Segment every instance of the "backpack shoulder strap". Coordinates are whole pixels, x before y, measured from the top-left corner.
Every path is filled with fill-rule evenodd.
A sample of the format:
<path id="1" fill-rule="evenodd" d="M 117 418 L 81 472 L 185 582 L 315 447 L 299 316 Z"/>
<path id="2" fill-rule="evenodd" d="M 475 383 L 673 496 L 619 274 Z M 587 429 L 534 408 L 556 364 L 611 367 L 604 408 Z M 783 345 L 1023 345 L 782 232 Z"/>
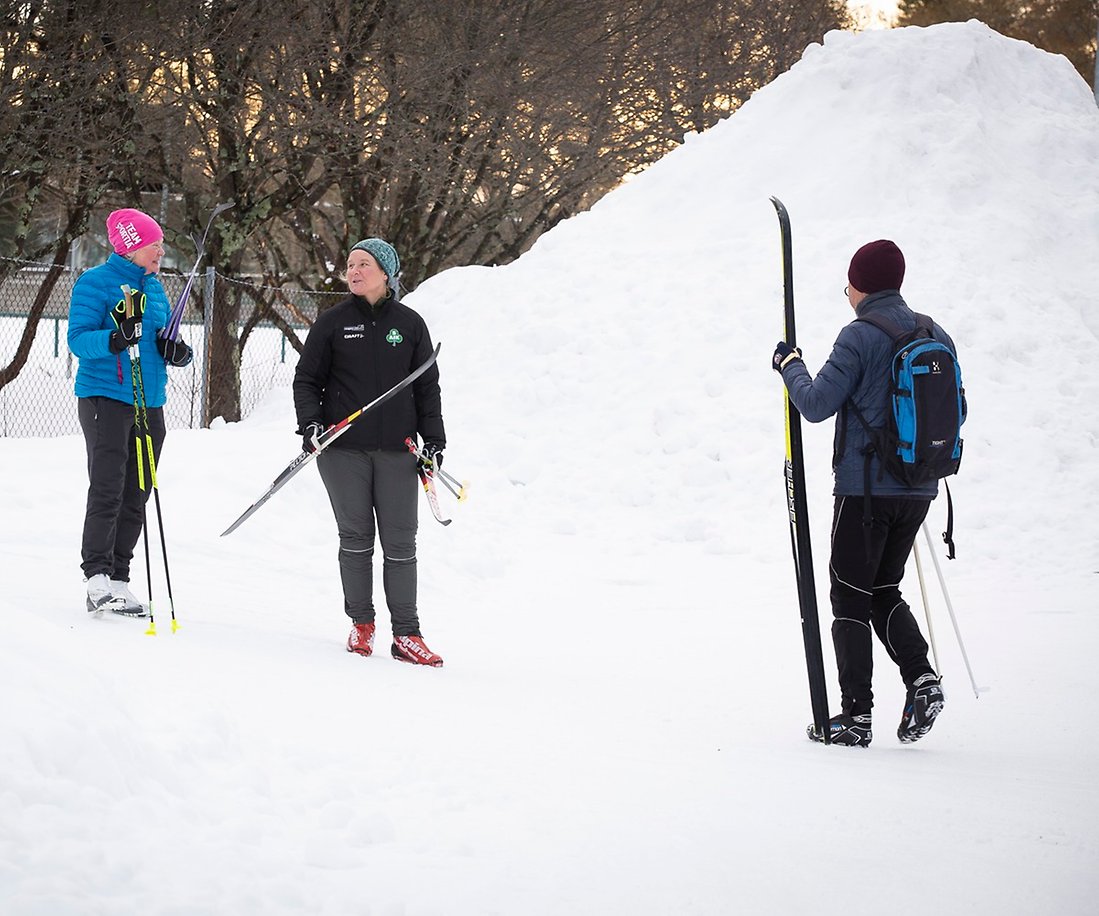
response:
<path id="1" fill-rule="evenodd" d="M 895 342 L 909 333 L 894 322 L 880 315 L 873 313 L 858 316 L 856 320 L 870 324 L 878 328 L 889 336 L 891 340 Z"/>
<path id="2" fill-rule="evenodd" d="M 915 333 L 917 337 L 923 338 L 934 339 L 934 322 L 932 318 L 926 315 L 919 313 L 915 313 L 916 321 Z"/>
<path id="3" fill-rule="evenodd" d="M 852 397 L 848 397 L 842 408 L 839 440 L 833 454 L 833 468 L 837 465 L 844 455 L 846 448 L 847 409 L 851 408 L 868 435 L 873 439 L 873 431 L 856 405 Z M 873 313 L 857 316 L 855 321 L 861 321 L 874 326 L 889 336 L 892 341 L 897 342 L 899 338 L 905 336 L 907 332 L 889 319 Z"/>

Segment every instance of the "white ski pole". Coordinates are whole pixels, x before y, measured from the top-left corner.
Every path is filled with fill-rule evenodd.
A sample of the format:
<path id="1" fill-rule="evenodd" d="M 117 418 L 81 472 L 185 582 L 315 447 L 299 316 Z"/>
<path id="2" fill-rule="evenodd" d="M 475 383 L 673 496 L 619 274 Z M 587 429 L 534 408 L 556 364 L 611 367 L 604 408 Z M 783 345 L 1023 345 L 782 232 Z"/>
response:
<path id="1" fill-rule="evenodd" d="M 939 662 L 932 620 L 930 613 L 927 593 L 918 544 L 915 540 L 913 541 L 913 550 L 921 593 L 921 596 L 928 628 L 928 635 L 934 661 L 934 669 L 942 681 L 942 670 Z"/>
<path id="2" fill-rule="evenodd" d="M 979 697 L 981 690 L 977 686 L 960 631 L 937 556 L 926 522 L 925 520 L 922 527 L 939 580 L 942 592 L 958 642 L 975 697 Z"/>

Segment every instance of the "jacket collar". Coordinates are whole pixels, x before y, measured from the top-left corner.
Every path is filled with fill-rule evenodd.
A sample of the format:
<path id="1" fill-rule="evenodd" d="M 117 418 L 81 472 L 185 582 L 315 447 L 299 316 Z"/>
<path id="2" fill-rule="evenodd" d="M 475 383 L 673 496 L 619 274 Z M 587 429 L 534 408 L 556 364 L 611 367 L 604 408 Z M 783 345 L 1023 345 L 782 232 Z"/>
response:
<path id="1" fill-rule="evenodd" d="M 363 297 L 353 295 L 349 298 L 355 306 L 364 316 L 373 321 L 380 317 L 393 300 L 391 295 L 388 295 L 373 306 Z"/>
<path id="2" fill-rule="evenodd" d="M 146 278 L 145 270 L 117 253 L 112 253 L 109 257 L 108 262 L 114 270 L 118 272 L 131 281 L 130 285 L 137 286 L 143 285 Z"/>
<path id="3" fill-rule="evenodd" d="M 860 302 L 856 310 L 856 315 L 860 317 L 867 313 L 897 302 L 905 304 L 898 290 L 884 290 L 875 293 L 868 296 Z"/>

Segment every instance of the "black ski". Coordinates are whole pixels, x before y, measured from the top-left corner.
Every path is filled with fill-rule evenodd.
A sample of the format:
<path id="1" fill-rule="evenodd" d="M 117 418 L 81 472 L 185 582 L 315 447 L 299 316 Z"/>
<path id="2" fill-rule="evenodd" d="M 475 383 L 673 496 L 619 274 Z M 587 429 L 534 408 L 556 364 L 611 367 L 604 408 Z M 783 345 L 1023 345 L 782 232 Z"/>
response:
<path id="1" fill-rule="evenodd" d="M 784 385 L 786 429 L 786 459 L 784 472 L 792 548 L 814 727 L 825 743 L 830 743 L 828 705 L 810 541 L 800 414 L 792 403 Z M 785 327 L 784 340 L 792 347 L 796 345 L 792 265 L 792 242 L 789 216 L 784 205 L 776 197 L 771 197 L 780 223 L 783 265 Z"/>
<path id="2" fill-rule="evenodd" d="M 352 424 L 363 415 L 390 399 L 420 377 L 436 360 L 441 348 L 441 342 L 423 363 L 409 375 L 386 392 L 337 423 L 327 428 L 317 439 L 318 447 L 314 452 L 302 452 L 277 476 L 265 493 L 226 529 L 221 536 L 231 533 L 253 514 L 294 476 L 315 458 L 322 451 L 349 429 Z"/>

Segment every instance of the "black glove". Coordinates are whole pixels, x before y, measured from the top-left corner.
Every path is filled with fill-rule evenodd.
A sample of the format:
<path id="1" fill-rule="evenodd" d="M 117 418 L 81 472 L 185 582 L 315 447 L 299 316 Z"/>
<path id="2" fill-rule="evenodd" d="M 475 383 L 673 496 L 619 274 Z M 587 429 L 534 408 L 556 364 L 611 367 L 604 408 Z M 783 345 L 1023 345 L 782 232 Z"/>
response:
<path id="1" fill-rule="evenodd" d="M 425 442 L 421 450 L 422 454 L 417 463 L 419 468 L 434 469 L 441 468 L 443 460 L 443 446 L 437 442 L 431 441 Z"/>
<path id="2" fill-rule="evenodd" d="M 781 340 L 776 346 L 775 352 L 773 358 L 773 368 L 779 372 L 788 365 L 791 361 L 802 358 L 801 349 L 793 347 Z"/>
<path id="3" fill-rule="evenodd" d="M 174 340 L 157 337 L 156 342 L 157 350 L 164 359 L 166 363 L 174 367 L 181 368 L 189 365 L 193 357 L 192 348 L 180 339 Z"/>
<path id="4" fill-rule="evenodd" d="M 117 330 L 111 332 L 109 339 L 109 348 L 112 354 L 119 354 L 124 350 L 139 343 L 142 333 L 142 317 L 139 313 L 129 317 L 115 318 L 117 325 Z"/>
<path id="5" fill-rule="evenodd" d="M 303 452 L 310 453 L 317 451 L 318 446 L 317 438 L 324 432 L 324 427 L 320 422 L 314 421 L 307 424 L 298 431 L 303 437 Z"/>

